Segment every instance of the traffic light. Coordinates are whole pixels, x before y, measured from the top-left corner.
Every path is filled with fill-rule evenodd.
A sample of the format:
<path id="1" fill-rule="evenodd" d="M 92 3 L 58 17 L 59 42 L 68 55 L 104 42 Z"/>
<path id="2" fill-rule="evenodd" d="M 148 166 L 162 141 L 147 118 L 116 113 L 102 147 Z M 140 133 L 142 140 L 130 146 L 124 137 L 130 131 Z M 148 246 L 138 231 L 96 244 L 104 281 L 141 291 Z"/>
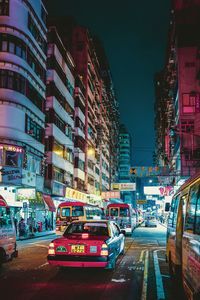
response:
<path id="1" fill-rule="evenodd" d="M 136 175 L 137 173 L 137 172 L 136 168 L 131 167 L 129 172 L 131 173 L 129 174 Z"/>

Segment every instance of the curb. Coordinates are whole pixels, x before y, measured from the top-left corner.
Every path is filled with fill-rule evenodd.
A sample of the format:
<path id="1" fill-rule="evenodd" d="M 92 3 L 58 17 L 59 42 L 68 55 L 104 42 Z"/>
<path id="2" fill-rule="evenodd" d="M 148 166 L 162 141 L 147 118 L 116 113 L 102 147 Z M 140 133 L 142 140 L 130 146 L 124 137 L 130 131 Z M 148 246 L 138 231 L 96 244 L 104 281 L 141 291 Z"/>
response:
<path id="1" fill-rule="evenodd" d="M 19 236 L 16 240 L 17 241 L 22 241 L 32 239 L 43 237 L 48 236 L 56 233 L 55 232 L 54 230 L 53 232 L 49 233 L 51 232 L 44 234 L 38 235 L 34 235 L 20 239 L 19 240 Z"/>
<path id="2" fill-rule="evenodd" d="M 159 222 L 160 225 L 166 228 L 167 228 L 167 225 Z"/>

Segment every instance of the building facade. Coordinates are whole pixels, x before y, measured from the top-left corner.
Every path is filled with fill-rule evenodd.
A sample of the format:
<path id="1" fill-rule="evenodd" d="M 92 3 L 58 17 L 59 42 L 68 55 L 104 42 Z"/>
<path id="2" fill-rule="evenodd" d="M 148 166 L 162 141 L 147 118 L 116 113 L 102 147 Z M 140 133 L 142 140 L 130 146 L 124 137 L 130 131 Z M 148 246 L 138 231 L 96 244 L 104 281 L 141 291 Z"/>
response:
<path id="1" fill-rule="evenodd" d="M 97 50 L 97 46 L 94 39 L 92 39 L 87 29 L 82 27 L 77 26 L 73 29 L 72 36 L 72 40 L 71 45 L 72 53 L 76 66 L 76 72 L 82 79 L 84 86 L 85 108 L 85 145 L 84 149 L 85 157 L 84 167 L 85 173 L 85 191 L 91 194 L 101 194 L 101 192 L 110 189 L 112 179 L 115 175 L 117 163 L 116 155 L 118 150 L 117 146 L 118 128 L 118 118 L 119 116 L 117 103 L 112 86 L 111 76 L 109 85 L 108 81 L 108 68 L 107 73 L 103 71 L 103 65 L 100 54 Z M 113 133 L 115 133 L 115 137 L 113 137 Z"/>
<path id="2" fill-rule="evenodd" d="M 169 32 L 167 53 L 165 66 L 163 70 L 155 76 L 155 89 L 156 93 L 155 112 L 156 116 L 155 120 L 156 140 L 156 162 L 158 165 L 169 166 L 170 174 L 174 176 L 173 181 L 176 182 L 181 177 L 187 178 L 200 170 L 200 128 L 199 124 L 200 116 L 200 96 L 199 76 L 200 66 L 199 43 L 199 38 L 197 34 L 197 29 L 200 24 L 199 18 L 200 8 L 200 1 L 185 1 L 177 0 L 172 2 L 171 18 Z"/>
<path id="3" fill-rule="evenodd" d="M 44 183 L 44 150 L 45 108 L 46 78 L 46 51 L 47 41 L 46 34 L 47 30 L 46 25 L 46 11 L 41 0 L 35 0 L 23 1 L 15 0 L 0 1 L 0 107 L 0 166 L 1 170 L 0 177 L 0 192 L 2 196 L 7 195 L 8 204 L 12 207 L 15 214 L 24 207 L 23 213 L 27 216 L 29 212 L 39 215 L 44 208 L 42 199 L 42 195 Z M 41 209 L 35 212 L 36 202 Z"/>
<path id="4" fill-rule="evenodd" d="M 75 82 L 74 73 L 74 62 L 69 52 L 65 48 L 59 36 L 55 27 L 48 27 L 48 34 L 47 65 L 47 76 L 46 80 L 47 86 L 46 111 L 46 126 L 45 135 L 46 157 L 46 179 L 45 183 L 46 188 L 50 189 L 50 194 L 53 196 L 65 197 L 66 187 L 73 188 L 74 168 L 74 142 L 73 138 L 74 132 L 74 112 L 75 114 L 74 93 Z"/>
<path id="5" fill-rule="evenodd" d="M 130 134 L 123 123 L 120 125 L 119 134 L 119 168 L 118 172 L 119 180 L 120 183 L 127 183 L 132 182 L 132 180 L 130 172 L 131 165 L 132 151 L 132 142 Z M 121 195 L 121 199 L 126 203 L 128 203 L 134 205 L 134 201 L 135 197 L 133 192 L 131 191 L 125 191 L 120 193 Z"/>

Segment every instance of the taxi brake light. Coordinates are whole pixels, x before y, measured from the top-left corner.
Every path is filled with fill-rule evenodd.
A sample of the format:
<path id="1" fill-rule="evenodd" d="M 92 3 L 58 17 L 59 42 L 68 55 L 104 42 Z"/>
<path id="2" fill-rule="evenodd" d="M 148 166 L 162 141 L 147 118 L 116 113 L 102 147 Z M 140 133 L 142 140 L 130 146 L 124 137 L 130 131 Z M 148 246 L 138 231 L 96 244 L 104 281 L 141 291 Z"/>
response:
<path id="1" fill-rule="evenodd" d="M 103 256 L 108 256 L 108 248 L 107 244 L 103 243 L 105 244 L 102 244 L 100 255 Z"/>
<path id="2" fill-rule="evenodd" d="M 83 239 L 87 239 L 89 236 L 89 234 L 87 233 L 83 233 L 82 236 Z"/>

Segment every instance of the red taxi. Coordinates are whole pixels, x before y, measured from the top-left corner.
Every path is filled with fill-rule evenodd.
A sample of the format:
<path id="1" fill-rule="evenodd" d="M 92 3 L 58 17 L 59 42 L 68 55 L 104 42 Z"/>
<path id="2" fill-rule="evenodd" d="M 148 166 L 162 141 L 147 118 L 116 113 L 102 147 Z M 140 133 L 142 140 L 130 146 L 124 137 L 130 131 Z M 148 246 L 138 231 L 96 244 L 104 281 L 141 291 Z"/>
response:
<path id="1" fill-rule="evenodd" d="M 99 267 L 109 269 L 114 269 L 118 255 L 124 253 L 125 232 L 120 230 L 120 229 L 116 223 L 112 221 L 90 221 L 74 221 L 68 226 L 62 237 L 55 239 L 50 243 L 47 257 L 49 264 L 64 267 L 62 266 L 71 267 Z"/>

